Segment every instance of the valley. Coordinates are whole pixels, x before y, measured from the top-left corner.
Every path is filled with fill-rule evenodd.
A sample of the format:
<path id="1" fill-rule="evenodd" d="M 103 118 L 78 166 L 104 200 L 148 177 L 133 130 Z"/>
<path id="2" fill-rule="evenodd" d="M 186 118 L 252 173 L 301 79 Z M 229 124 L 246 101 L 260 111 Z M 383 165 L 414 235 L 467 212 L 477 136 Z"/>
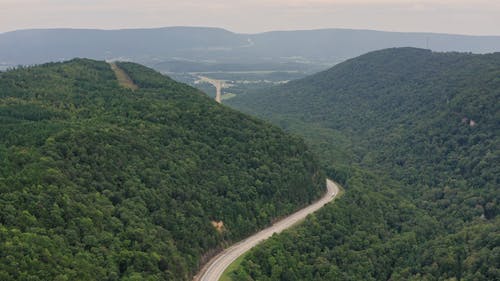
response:
<path id="1" fill-rule="evenodd" d="M 283 84 L 295 79 L 303 78 L 308 74 L 298 71 L 283 71 L 262 70 L 258 71 L 228 71 L 200 72 L 181 73 L 169 72 L 161 72 L 181 82 L 186 83 L 203 91 L 209 96 L 217 100 L 219 96 L 221 102 L 235 97 L 239 94 L 247 92 Z"/>

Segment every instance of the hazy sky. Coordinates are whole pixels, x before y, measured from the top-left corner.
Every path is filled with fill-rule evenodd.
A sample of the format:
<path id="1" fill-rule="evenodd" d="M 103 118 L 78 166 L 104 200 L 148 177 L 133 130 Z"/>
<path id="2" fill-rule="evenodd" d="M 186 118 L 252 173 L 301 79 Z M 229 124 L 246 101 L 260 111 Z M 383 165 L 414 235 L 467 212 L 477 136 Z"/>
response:
<path id="1" fill-rule="evenodd" d="M 0 0 L 0 32 L 29 28 L 47 28 L 62 27 L 110 29 L 138 27 L 184 26 L 204 26 L 221 27 L 237 32 L 256 32 L 276 30 L 323 28 L 347 28 L 398 31 L 415 31 L 486 35 L 500 35 L 500 0 L 422 0 L 418 1 L 406 0 L 190 0 Z"/>

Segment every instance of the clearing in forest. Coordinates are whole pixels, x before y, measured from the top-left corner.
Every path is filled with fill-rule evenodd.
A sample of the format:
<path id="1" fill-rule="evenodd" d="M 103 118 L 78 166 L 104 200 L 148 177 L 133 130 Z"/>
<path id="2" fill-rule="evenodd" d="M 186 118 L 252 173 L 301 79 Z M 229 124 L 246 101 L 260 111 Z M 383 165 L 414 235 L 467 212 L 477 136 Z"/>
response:
<path id="1" fill-rule="evenodd" d="M 126 73 L 120 68 L 119 68 L 117 64 L 113 62 L 110 62 L 111 69 L 113 70 L 120 85 L 121 86 L 125 88 L 133 90 L 137 90 L 139 88 L 138 87 Z"/>

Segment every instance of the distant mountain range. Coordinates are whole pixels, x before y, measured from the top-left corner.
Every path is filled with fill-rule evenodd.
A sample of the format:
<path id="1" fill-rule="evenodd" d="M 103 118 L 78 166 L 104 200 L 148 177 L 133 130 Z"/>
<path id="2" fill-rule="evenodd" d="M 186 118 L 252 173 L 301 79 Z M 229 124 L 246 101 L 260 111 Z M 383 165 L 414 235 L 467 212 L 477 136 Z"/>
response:
<path id="1" fill-rule="evenodd" d="M 0 67 L 30 64 L 37 64 L 52 61 L 59 61 L 79 57 L 98 59 L 114 59 L 129 60 L 146 64 L 154 67 L 166 61 L 182 61 L 191 63 L 223 63 L 246 64 L 271 63 L 274 69 L 276 63 L 293 63 L 331 65 L 370 51 L 392 47 L 414 47 L 425 48 L 437 51 L 454 51 L 478 53 L 487 53 L 500 51 L 500 36 L 475 36 L 423 33 L 406 33 L 363 30 L 333 29 L 290 31 L 277 31 L 255 34 L 240 34 L 217 28 L 195 27 L 168 27 L 151 29 L 98 30 L 84 29 L 40 29 L 15 31 L 0 34 Z"/>

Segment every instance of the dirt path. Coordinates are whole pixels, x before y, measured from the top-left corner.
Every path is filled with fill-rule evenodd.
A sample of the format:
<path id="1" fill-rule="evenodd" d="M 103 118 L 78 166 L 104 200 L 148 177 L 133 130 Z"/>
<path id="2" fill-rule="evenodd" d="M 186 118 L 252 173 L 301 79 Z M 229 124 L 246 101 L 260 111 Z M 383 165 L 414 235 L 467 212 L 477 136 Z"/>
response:
<path id="1" fill-rule="evenodd" d="M 321 199 L 305 208 L 300 210 L 293 214 L 283 219 L 269 227 L 228 248 L 221 253 L 210 260 L 194 278 L 193 281 L 215 281 L 219 280 L 221 276 L 226 269 L 231 264 L 239 257 L 249 250 L 270 237 L 275 233 L 279 233 L 291 227 L 303 219 L 308 215 L 318 210 L 335 198 L 339 192 L 339 188 L 336 183 L 328 179 L 326 180 L 327 192 Z"/>
<path id="2" fill-rule="evenodd" d="M 139 88 L 138 87 L 126 73 L 120 68 L 119 68 L 117 64 L 113 62 L 108 63 L 110 64 L 111 68 L 115 74 L 118 81 L 120 85 L 121 86 L 125 88 L 133 90 L 137 90 Z"/>

